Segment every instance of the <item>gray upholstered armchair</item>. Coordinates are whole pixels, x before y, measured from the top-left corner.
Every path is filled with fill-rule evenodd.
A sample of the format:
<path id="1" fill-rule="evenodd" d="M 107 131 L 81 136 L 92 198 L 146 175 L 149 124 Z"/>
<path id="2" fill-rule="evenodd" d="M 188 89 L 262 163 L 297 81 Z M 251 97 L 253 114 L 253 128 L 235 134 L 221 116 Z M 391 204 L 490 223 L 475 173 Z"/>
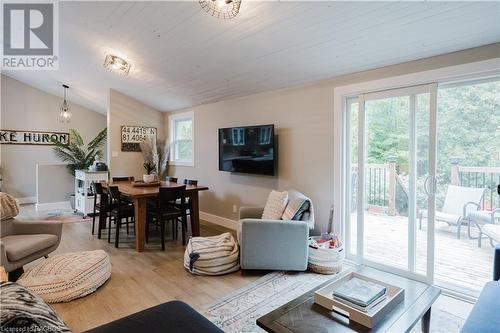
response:
<path id="1" fill-rule="evenodd" d="M 46 221 L 38 222 L 25 222 L 14 219 L 10 219 L 0 222 L 0 262 L 7 272 L 12 272 L 21 269 L 25 265 L 35 260 L 45 256 L 57 249 L 61 240 L 62 226 L 61 222 L 50 222 Z"/>
<path id="2" fill-rule="evenodd" d="M 307 270 L 309 227 L 314 224 L 308 219 L 314 218 L 309 214 L 304 214 L 304 220 L 295 221 L 275 220 L 261 220 L 263 208 L 253 208 L 241 207 L 240 212 L 238 230 L 238 239 L 240 246 L 240 264 L 242 269 L 286 270 L 299 271 Z"/>

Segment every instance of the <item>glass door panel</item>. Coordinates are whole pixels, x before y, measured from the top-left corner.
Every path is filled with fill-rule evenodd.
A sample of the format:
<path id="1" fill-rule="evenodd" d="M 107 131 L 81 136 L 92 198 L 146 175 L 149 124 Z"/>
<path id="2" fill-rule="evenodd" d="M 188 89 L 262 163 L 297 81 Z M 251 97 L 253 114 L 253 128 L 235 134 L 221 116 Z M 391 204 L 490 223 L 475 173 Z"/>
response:
<path id="1" fill-rule="evenodd" d="M 415 209 L 410 214 L 415 222 L 413 225 L 413 231 L 415 235 L 415 263 L 413 270 L 419 274 L 426 275 L 427 269 L 428 259 L 427 261 L 428 237 L 426 224 L 429 208 L 429 198 L 425 186 L 431 180 L 428 178 L 429 172 L 429 136 L 430 130 L 429 123 L 430 109 L 429 111 L 430 101 L 430 93 L 415 95 L 415 116 L 414 114 L 415 123 L 414 127 L 416 132 L 415 135 L 416 140 L 415 145 L 416 154 L 415 155 L 415 189 L 414 193 L 415 199 Z M 413 188 L 412 183 L 409 188 Z"/>
<path id="2" fill-rule="evenodd" d="M 500 223 L 500 213 L 492 213 L 500 207 L 500 196 L 495 192 L 500 179 L 500 77 L 487 79 L 447 84 L 439 87 L 437 99 L 437 189 L 436 198 L 437 212 L 445 211 L 455 216 L 463 216 L 476 209 L 482 210 L 491 219 L 482 223 Z M 486 283 L 491 280 L 491 273 L 493 258 L 493 251 L 489 239 L 484 236 L 480 240 L 478 225 L 482 227 L 480 220 L 476 220 L 469 229 L 466 220 L 462 225 L 459 234 L 457 224 L 448 224 L 442 216 L 437 216 L 435 232 L 436 243 L 435 278 L 436 283 L 463 293 L 477 295 Z M 460 205 L 451 206 L 446 198 L 454 193 L 463 199 Z M 480 200 L 474 193 L 482 194 Z M 475 202 L 469 204 L 464 202 Z"/>
<path id="3" fill-rule="evenodd" d="M 433 245 L 433 239 L 429 238 L 433 231 L 433 222 L 434 210 L 429 208 L 434 206 L 433 194 L 428 191 L 433 188 L 434 183 L 432 162 L 436 150 L 430 148 L 434 143 L 432 121 L 432 100 L 434 85 L 427 85 L 360 95 L 355 99 L 347 100 L 346 148 L 346 175 L 348 179 L 346 187 L 346 234 L 347 254 L 355 258 L 361 263 L 399 272 L 406 272 L 413 277 L 427 281 L 432 279 L 432 263 L 429 258 Z"/>
<path id="4" fill-rule="evenodd" d="M 347 130 L 346 142 L 348 149 L 350 152 L 347 162 L 347 166 L 348 174 L 346 188 L 348 194 L 346 206 L 347 206 L 345 217 L 346 225 L 346 232 L 348 233 L 348 237 L 346 237 L 347 244 L 347 254 L 351 257 L 356 256 L 357 250 L 357 220 L 358 222 L 357 208 L 358 196 L 357 198 L 358 179 L 357 175 L 358 171 L 358 138 L 359 112 L 359 101 L 356 99 L 349 99 L 347 102 L 347 115 L 349 126 Z"/>
<path id="5" fill-rule="evenodd" d="M 365 161 L 364 170 L 365 174 L 364 211 L 364 259 L 407 270 L 408 266 L 408 200 L 406 186 L 409 170 L 409 109 L 410 100 L 409 96 L 401 96 L 365 101 Z"/>

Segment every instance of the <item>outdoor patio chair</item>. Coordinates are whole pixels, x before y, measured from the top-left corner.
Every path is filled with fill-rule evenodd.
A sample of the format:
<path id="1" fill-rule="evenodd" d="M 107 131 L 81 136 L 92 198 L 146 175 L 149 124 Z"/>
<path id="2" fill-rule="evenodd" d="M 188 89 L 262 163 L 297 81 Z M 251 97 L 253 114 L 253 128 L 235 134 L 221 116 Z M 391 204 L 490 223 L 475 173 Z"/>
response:
<path id="1" fill-rule="evenodd" d="M 500 227 L 497 223 L 500 219 L 500 207 L 491 211 L 481 210 L 473 211 L 468 213 L 467 218 L 469 224 L 473 224 L 477 227 L 479 232 L 478 239 L 478 247 L 481 247 L 482 235 L 484 234 L 490 238 L 490 242 L 493 247 L 493 241 L 500 243 Z"/>
<path id="2" fill-rule="evenodd" d="M 471 210 L 478 210 L 480 207 L 480 203 L 483 197 L 484 192 L 484 188 L 475 188 L 453 185 L 449 185 L 447 191 L 443 207 L 439 210 L 436 209 L 435 217 L 435 221 L 444 222 L 451 226 L 457 226 L 457 239 L 460 239 L 461 226 L 465 221 L 468 225 L 468 233 L 470 238 L 470 224 L 466 218 L 466 217 Z M 422 219 L 427 216 L 427 210 L 422 210 L 419 215 L 419 229 L 422 229 Z"/>

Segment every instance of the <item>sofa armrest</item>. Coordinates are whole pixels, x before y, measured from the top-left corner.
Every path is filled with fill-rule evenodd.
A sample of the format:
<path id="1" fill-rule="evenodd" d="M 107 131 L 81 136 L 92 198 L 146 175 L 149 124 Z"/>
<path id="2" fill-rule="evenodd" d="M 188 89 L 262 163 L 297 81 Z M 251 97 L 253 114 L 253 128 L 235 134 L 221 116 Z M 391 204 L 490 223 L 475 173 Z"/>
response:
<path id="1" fill-rule="evenodd" d="M 262 216 L 264 209 L 263 207 L 240 207 L 239 214 L 239 220 L 246 219 L 260 219 Z"/>
<path id="2" fill-rule="evenodd" d="M 62 232 L 62 223 L 54 221 L 40 222 L 34 222 L 20 221 L 16 220 L 12 225 L 12 235 L 39 234 L 51 234 L 55 235 L 60 239 Z"/>
<path id="3" fill-rule="evenodd" d="M 493 281 L 500 281 L 500 245 L 497 245 L 495 248 L 494 259 Z"/>

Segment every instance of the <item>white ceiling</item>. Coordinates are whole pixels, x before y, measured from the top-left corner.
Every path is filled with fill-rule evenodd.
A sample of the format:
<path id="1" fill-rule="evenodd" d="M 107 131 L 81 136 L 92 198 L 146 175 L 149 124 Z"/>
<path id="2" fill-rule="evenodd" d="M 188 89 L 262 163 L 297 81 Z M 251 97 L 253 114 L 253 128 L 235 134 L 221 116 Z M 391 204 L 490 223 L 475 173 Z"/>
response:
<path id="1" fill-rule="evenodd" d="M 60 69 L 56 71 L 8 71 L 7 75 L 56 95 L 62 95 L 60 83 L 70 84 L 69 100 L 102 113 L 106 113 L 108 89 L 113 88 L 163 111 L 169 111 L 212 101 L 290 86 L 312 81 L 493 43 L 500 41 L 500 2 L 259 2 L 243 0 L 239 17 L 226 21 L 214 18 L 203 11 L 197 2 L 128 2 L 60 2 Z M 131 61 L 132 67 L 128 78 L 105 70 L 102 65 L 106 53 L 114 53 Z"/>

